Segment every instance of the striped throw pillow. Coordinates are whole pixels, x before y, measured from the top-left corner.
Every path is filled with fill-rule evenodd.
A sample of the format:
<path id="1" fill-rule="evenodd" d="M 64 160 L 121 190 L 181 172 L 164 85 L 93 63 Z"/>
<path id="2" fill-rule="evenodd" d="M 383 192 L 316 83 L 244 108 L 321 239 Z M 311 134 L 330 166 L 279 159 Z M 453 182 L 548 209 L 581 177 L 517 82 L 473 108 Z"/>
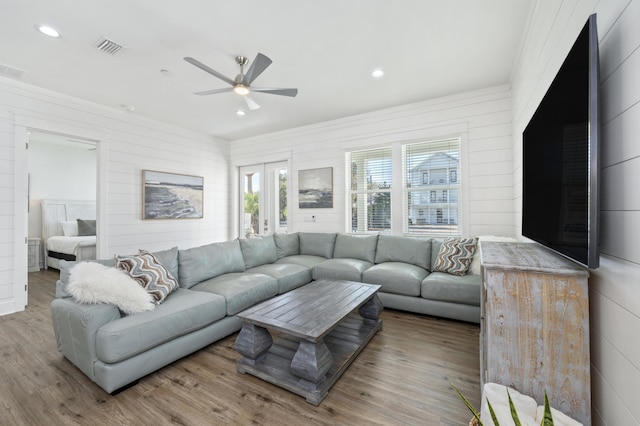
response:
<path id="1" fill-rule="evenodd" d="M 157 258 L 154 254 L 140 249 L 139 255 L 123 256 L 116 256 L 117 263 L 116 267 L 125 271 L 149 293 L 153 296 L 154 302 L 157 305 L 161 304 L 169 294 L 176 290 L 179 286 L 178 282 Z"/>
<path id="2" fill-rule="evenodd" d="M 455 238 L 451 237 L 445 239 L 442 244 L 435 263 L 433 266 L 433 272 L 443 272 L 459 276 L 465 276 L 473 258 L 477 246 L 478 238 Z"/>

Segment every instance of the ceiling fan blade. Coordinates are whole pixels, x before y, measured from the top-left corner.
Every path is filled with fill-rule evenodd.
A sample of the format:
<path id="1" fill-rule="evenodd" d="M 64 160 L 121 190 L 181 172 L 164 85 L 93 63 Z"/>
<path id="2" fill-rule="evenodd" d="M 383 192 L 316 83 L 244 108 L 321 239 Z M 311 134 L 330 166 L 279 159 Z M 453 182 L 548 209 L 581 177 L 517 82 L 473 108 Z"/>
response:
<path id="1" fill-rule="evenodd" d="M 234 91 L 232 87 L 228 88 L 216 89 L 211 90 L 196 92 L 193 94 L 201 96 L 216 94 L 221 93 L 230 92 Z"/>
<path id="2" fill-rule="evenodd" d="M 295 97 L 298 92 L 298 88 L 256 88 L 252 87 L 251 90 L 253 92 L 259 92 L 272 94 L 284 96 Z"/>
<path id="3" fill-rule="evenodd" d="M 273 61 L 265 55 L 258 53 L 249 68 L 243 79 L 243 84 L 250 85 Z"/>
<path id="4" fill-rule="evenodd" d="M 201 69 L 208 73 L 213 75 L 231 85 L 234 85 L 235 83 L 233 80 L 227 77 L 211 68 L 195 59 L 191 57 L 183 57 L 184 60 Z"/>
<path id="5" fill-rule="evenodd" d="M 242 96 L 244 97 L 245 102 L 250 110 L 256 110 L 260 108 L 261 106 L 249 95 Z"/>

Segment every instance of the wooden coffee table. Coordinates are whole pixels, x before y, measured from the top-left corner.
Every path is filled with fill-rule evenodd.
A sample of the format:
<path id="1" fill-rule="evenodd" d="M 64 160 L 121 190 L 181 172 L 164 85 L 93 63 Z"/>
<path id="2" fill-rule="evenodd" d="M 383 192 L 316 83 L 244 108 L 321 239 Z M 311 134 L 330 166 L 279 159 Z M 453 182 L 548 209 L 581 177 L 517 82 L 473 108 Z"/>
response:
<path id="1" fill-rule="evenodd" d="M 245 322 L 235 342 L 235 348 L 243 357 L 237 362 L 237 370 L 241 373 L 248 373 L 302 396 L 310 403 L 318 405 L 332 386 L 382 326 L 379 316 L 383 308 L 377 294 L 380 286 L 355 282 L 323 279 L 311 283 L 248 309 L 237 315 Z"/>

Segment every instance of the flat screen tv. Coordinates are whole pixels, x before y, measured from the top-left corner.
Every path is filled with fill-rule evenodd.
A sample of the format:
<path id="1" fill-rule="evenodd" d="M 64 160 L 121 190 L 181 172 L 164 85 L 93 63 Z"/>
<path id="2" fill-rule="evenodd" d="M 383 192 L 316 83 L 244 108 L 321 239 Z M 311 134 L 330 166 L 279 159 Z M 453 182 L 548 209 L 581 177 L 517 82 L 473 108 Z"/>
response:
<path id="1" fill-rule="evenodd" d="M 599 264 L 599 175 L 600 171 L 599 148 L 600 133 L 598 40 L 595 14 L 590 16 L 545 95 L 523 133 L 523 179 L 522 234 L 564 256 L 590 268 L 597 268 Z"/>

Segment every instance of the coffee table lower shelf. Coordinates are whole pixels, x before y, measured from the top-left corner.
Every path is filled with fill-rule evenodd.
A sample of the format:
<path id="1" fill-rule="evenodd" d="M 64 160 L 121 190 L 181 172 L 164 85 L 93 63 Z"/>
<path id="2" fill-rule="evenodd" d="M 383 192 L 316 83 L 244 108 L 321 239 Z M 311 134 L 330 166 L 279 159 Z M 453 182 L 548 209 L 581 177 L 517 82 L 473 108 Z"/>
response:
<path id="1" fill-rule="evenodd" d="M 325 376 L 316 383 L 311 382 L 296 376 L 291 371 L 292 360 L 298 348 L 300 339 L 280 334 L 273 336 L 273 343 L 268 351 L 256 360 L 243 357 L 237 362 L 237 371 L 241 373 L 248 373 L 303 397 L 310 403 L 317 406 L 324 398 L 330 389 L 382 326 L 382 321 L 363 318 L 356 314 L 351 314 L 346 317 L 323 338 L 333 358 L 333 364 Z"/>

